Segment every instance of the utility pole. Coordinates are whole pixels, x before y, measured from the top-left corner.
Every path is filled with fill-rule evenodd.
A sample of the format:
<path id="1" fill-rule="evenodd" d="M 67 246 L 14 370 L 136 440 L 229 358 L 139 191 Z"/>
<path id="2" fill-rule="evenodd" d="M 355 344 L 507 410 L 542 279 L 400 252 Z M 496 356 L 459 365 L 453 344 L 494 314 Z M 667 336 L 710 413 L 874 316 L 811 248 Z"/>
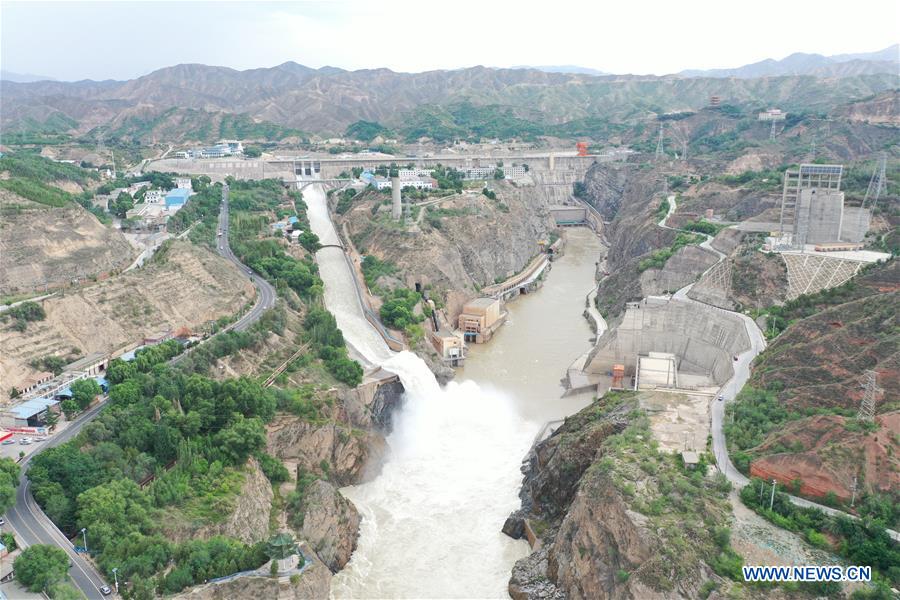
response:
<path id="1" fill-rule="evenodd" d="M 774 509 L 773 508 L 774 502 L 774 498 L 776 486 L 776 481 L 773 477 L 772 484 L 772 488 L 770 500 L 770 510 Z"/>
<path id="2" fill-rule="evenodd" d="M 114 567 L 112 570 L 114 576 L 116 592 L 118 595 L 119 591 L 119 587 L 117 578 L 117 574 L 118 568 Z"/>
<path id="3" fill-rule="evenodd" d="M 851 490 L 852 492 L 850 507 L 853 508 L 855 502 L 855 498 L 857 491 L 857 487 L 858 481 L 857 476 L 854 476 L 854 479 Z"/>
<path id="4" fill-rule="evenodd" d="M 760 481 L 759 492 L 759 501 L 761 505 L 764 493 L 764 482 L 761 478 Z"/>
<path id="5" fill-rule="evenodd" d="M 84 543 L 85 553 L 89 552 L 88 551 L 88 548 L 86 536 L 86 528 L 82 528 L 81 531 L 83 535 L 84 539 Z"/>

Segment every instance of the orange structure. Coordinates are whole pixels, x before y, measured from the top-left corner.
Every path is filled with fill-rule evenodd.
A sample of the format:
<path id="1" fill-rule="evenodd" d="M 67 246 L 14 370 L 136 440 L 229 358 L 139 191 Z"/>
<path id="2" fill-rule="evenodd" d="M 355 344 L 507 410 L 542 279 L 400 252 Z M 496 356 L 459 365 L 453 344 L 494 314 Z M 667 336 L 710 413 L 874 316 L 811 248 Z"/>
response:
<path id="1" fill-rule="evenodd" d="M 624 376 L 625 368 L 623 364 L 615 364 L 613 367 L 613 377 L 611 387 L 614 389 L 624 389 Z"/>
<path id="2" fill-rule="evenodd" d="M 576 146 L 577 148 L 578 156 L 588 156 L 588 146 L 587 142 L 577 142 Z"/>

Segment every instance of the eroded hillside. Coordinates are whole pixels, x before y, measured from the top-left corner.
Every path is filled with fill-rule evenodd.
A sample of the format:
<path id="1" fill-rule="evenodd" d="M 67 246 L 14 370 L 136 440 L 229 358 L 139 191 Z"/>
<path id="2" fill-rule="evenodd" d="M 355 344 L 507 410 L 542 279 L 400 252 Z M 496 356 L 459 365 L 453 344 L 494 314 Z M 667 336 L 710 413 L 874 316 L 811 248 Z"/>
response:
<path id="1" fill-rule="evenodd" d="M 900 484 L 900 446 L 895 434 L 900 411 L 900 335 L 897 328 L 897 316 L 900 312 L 900 266 L 895 259 L 886 265 L 875 266 L 843 286 L 786 304 L 781 317 L 791 323 L 756 361 L 751 379 L 734 410 L 734 422 L 727 431 L 739 468 L 787 483 L 798 480 L 803 493 L 821 498 L 831 492 L 840 500 L 850 500 L 854 479 L 864 492 L 895 492 Z M 874 422 L 869 423 L 856 419 L 863 397 L 867 370 L 875 371 L 881 392 L 876 395 Z"/>
<path id="2" fill-rule="evenodd" d="M 6 190 L 0 190 L 0 212 L 3 218 L 0 227 L 0 255 L 4 256 L 0 264 L 0 294 L 14 294 L 51 289 L 68 284 L 75 280 L 81 281 L 104 276 L 128 266 L 137 253 L 118 230 L 106 227 L 82 207 L 72 204 L 62 207 L 51 207 L 26 200 Z"/>
<path id="3" fill-rule="evenodd" d="M 255 296 L 253 288 L 234 266 L 211 252 L 185 242 L 175 242 L 144 268 L 43 300 L 46 320 L 32 322 L 21 333 L 6 325 L 0 332 L 0 344 L 4 349 L 0 361 L 0 372 L 4 381 L 2 392 L 5 397 L 11 387 L 18 385 L 36 370 L 30 366 L 32 361 L 50 356 L 84 355 L 99 351 L 108 352 L 140 343 L 143 337 L 184 327 L 197 331 L 216 319 L 236 313 Z"/>

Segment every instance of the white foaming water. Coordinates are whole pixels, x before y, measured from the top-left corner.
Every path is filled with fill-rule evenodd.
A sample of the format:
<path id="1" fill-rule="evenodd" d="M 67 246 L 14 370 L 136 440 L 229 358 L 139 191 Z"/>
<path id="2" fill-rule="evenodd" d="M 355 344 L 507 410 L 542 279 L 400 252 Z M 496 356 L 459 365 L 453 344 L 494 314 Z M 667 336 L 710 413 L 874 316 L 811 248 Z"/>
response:
<path id="1" fill-rule="evenodd" d="M 341 490 L 355 503 L 363 517 L 358 546 L 347 566 L 332 580 L 332 596 L 339 598 L 390 598 L 507 597 L 506 585 L 513 562 L 527 553 L 527 543 L 506 537 L 499 531 L 506 516 L 520 505 L 515 492 L 521 477 L 518 467 L 538 426 L 518 418 L 509 397 L 467 381 L 440 387 L 423 361 L 412 352 L 391 353 L 363 315 L 346 260 L 339 249 L 325 248 L 316 253 L 320 272 L 325 285 L 325 301 L 350 345 L 372 363 L 398 374 L 406 390 L 406 404 L 394 417 L 394 430 L 387 440 L 391 453 L 380 475 L 371 482 Z M 327 212 L 326 197 L 318 184 L 304 189 L 312 229 L 324 244 L 340 243 Z"/>

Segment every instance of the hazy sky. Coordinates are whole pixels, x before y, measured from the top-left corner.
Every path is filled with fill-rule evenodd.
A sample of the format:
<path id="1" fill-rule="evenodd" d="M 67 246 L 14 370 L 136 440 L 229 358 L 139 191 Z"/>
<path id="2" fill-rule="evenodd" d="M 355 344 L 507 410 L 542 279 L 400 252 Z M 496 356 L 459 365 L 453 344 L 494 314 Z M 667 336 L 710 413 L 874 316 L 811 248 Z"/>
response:
<path id="1" fill-rule="evenodd" d="M 493 66 L 574 64 L 616 73 L 665 74 L 688 68 L 733 67 L 770 57 L 778 59 L 796 51 L 830 54 L 880 50 L 900 40 L 900 3 L 895 0 L 854 0 L 837 10 L 828 8 L 831 2 L 787 1 L 684 0 L 680 1 L 610 0 L 511 2 L 493 0 L 280 2 L 28 2 L 1 0 L 0 64 L 4 70 L 67 79 L 127 79 L 178 63 L 202 63 L 242 69 L 271 66 L 290 60 L 313 67 L 332 65 L 350 69 L 386 67 L 403 72 L 482 65 Z"/>

